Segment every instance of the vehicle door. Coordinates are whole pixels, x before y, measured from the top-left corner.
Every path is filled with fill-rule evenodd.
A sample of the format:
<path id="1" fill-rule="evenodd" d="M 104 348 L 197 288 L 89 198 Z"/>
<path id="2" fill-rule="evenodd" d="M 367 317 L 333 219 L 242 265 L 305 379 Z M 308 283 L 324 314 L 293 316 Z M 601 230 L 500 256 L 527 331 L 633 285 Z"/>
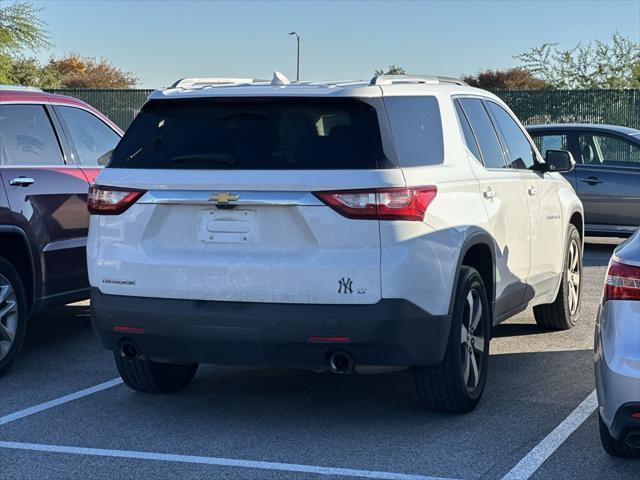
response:
<path id="1" fill-rule="evenodd" d="M 42 258 L 37 260 L 43 267 L 43 284 L 37 286 L 42 296 L 54 298 L 58 295 L 88 288 L 85 250 L 88 221 L 86 202 L 88 184 L 82 171 L 68 161 L 68 150 L 65 140 L 60 134 L 59 126 L 49 106 L 33 104 L 0 104 L 0 168 L 4 185 L 15 222 L 25 231 Z"/>
<path id="2" fill-rule="evenodd" d="M 531 132 L 530 135 L 541 156 L 542 159 L 546 158 L 546 154 L 547 150 L 563 150 L 570 151 L 573 155 L 576 162 L 579 162 L 579 156 L 576 152 L 577 150 L 574 146 L 575 140 L 575 136 L 571 131 L 549 130 Z M 569 181 L 576 192 L 578 191 L 576 179 L 576 174 L 575 169 L 570 172 L 562 173 L 563 176 Z"/>
<path id="3" fill-rule="evenodd" d="M 583 203 L 585 212 L 585 222 L 592 229 L 598 230 L 625 229 L 631 233 L 640 223 L 640 143 L 622 136 L 597 131 L 581 131 L 578 136 L 578 145 L 580 150 L 581 160 L 576 167 L 576 176 L 579 195 Z"/>
<path id="4" fill-rule="evenodd" d="M 565 225 L 555 179 L 551 173 L 535 171 L 534 166 L 541 160 L 520 123 L 504 108 L 496 102 L 485 101 L 500 135 L 509 168 L 518 172 L 526 189 L 526 198 L 528 206 L 528 218 L 531 253 L 531 264 L 527 280 L 531 290 L 528 295 L 541 296 L 555 291 L 562 268 L 565 233 Z M 567 146 L 561 141 L 553 147 Z"/>
<path id="5" fill-rule="evenodd" d="M 477 144 L 476 152 L 480 155 L 478 163 L 472 162 L 474 170 L 480 184 L 484 205 L 488 215 L 488 228 L 496 243 L 496 317 L 514 310 L 522 304 L 526 290 L 526 282 L 530 266 L 530 254 L 527 198 L 524 184 L 518 171 L 508 168 L 498 136 L 492 121 L 481 99 L 469 97 L 460 97 L 454 101 L 461 124 L 467 120 Z"/>

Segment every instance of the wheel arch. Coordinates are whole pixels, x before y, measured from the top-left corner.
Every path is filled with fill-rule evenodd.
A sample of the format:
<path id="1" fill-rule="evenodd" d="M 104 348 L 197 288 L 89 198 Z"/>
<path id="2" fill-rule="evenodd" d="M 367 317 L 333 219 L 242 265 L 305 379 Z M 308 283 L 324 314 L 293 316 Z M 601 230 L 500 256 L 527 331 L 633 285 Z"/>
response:
<path id="1" fill-rule="evenodd" d="M 453 313 L 455 294 L 459 278 L 461 268 L 463 265 L 472 267 L 478 270 L 484 281 L 490 306 L 491 312 L 492 323 L 495 323 L 494 313 L 495 309 L 496 283 L 496 259 L 493 239 L 487 232 L 481 231 L 477 231 L 468 236 L 463 243 L 457 260 L 453 286 L 449 307 L 449 314 Z"/>
<path id="2" fill-rule="evenodd" d="M 0 247 L 0 255 L 11 263 L 18 272 L 22 281 L 27 299 L 27 313 L 32 313 L 35 307 L 37 295 L 36 268 L 33 255 L 27 235 L 21 228 L 11 225 L 0 225 L 0 239 L 2 239 L 2 247 Z"/>
<path id="3" fill-rule="evenodd" d="M 575 226 L 579 233 L 584 245 L 584 223 L 583 214 L 579 209 L 575 209 L 570 212 L 569 218 L 569 223 Z"/>

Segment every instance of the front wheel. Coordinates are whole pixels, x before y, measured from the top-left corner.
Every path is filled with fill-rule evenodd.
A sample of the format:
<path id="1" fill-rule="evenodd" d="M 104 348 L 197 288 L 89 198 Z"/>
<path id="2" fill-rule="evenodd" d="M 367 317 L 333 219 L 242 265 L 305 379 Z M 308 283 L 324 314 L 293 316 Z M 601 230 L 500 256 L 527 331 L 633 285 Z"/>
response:
<path id="1" fill-rule="evenodd" d="M 559 330 L 568 330 L 577 324 L 580 308 L 582 269 L 582 241 L 578 231 L 574 225 L 570 225 L 568 233 L 564 267 L 560 287 L 556 298 L 553 303 L 544 305 L 535 306 L 533 310 L 536 323 L 544 329 Z"/>
<path id="2" fill-rule="evenodd" d="M 414 367 L 414 377 L 416 388 L 420 402 L 426 409 L 447 413 L 466 413 L 472 411 L 479 402 L 483 392 L 487 376 L 491 322 L 489 304 L 483 279 L 476 269 L 464 266 L 461 270 L 457 286 L 451 325 L 446 352 L 443 361 L 437 365 Z"/>
<path id="3" fill-rule="evenodd" d="M 0 256 L 0 376 L 6 373 L 16 358 L 22 346 L 26 330 L 27 317 L 25 292 L 19 275 L 11 263 Z"/>

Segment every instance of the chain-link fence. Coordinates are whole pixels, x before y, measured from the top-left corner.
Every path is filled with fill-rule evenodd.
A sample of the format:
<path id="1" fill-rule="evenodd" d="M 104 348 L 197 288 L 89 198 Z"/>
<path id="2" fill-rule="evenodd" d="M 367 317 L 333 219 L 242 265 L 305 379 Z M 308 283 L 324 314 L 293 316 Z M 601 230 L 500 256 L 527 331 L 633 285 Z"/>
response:
<path id="1" fill-rule="evenodd" d="M 524 124 L 577 122 L 578 123 L 601 123 L 622 125 L 640 129 L 640 90 L 543 90 L 515 91 L 496 91 L 495 93 L 508 104 Z M 152 90 L 52 90 L 51 92 L 77 97 L 93 106 L 105 114 L 125 130 L 129 125 Z"/>

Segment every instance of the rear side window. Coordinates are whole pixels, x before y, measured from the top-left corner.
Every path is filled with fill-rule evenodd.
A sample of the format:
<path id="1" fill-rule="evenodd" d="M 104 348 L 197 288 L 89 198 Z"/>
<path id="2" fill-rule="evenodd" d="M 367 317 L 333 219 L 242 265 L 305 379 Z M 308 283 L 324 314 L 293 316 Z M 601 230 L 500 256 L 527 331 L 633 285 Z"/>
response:
<path id="1" fill-rule="evenodd" d="M 400 165 L 404 167 L 431 165 L 442 163 L 444 158 L 442 126 L 439 106 L 436 98 L 432 96 L 397 96 L 385 98 L 385 104 L 393 134 L 396 151 Z"/>
<path id="2" fill-rule="evenodd" d="M 470 151 L 474 154 L 478 161 L 482 161 L 482 159 L 478 145 L 475 138 L 468 121 L 464 112 L 458 101 L 454 101 L 457 116 L 464 136 L 465 142 Z"/>
<path id="3" fill-rule="evenodd" d="M 112 149 L 114 149 L 120 138 L 114 131 L 98 118 L 94 115 L 80 108 L 60 106 L 55 108 L 62 118 L 68 129 L 73 144 L 77 153 L 77 162 L 83 165 L 97 165 L 97 159 Z"/>
<path id="4" fill-rule="evenodd" d="M 496 103 L 488 101 L 486 104 L 494 117 L 498 128 L 506 145 L 508 157 L 508 162 L 510 167 L 516 169 L 531 169 L 535 163 L 535 153 L 528 139 L 516 122 L 506 110 Z"/>
<path id="5" fill-rule="evenodd" d="M 478 142 L 484 164 L 488 168 L 503 168 L 506 166 L 503 158 L 502 149 L 492 122 L 481 100 L 474 98 L 463 98 L 459 100 L 474 132 Z"/>
<path id="6" fill-rule="evenodd" d="M 145 106 L 114 151 L 109 168 L 213 169 L 264 170 L 285 169 L 372 169 L 389 167 L 383 152 L 376 111 L 372 106 L 351 99 L 259 98 L 200 98 L 195 99 L 150 101 Z"/>
<path id="7" fill-rule="evenodd" d="M 55 165 L 64 163 L 60 146 L 49 117 L 43 106 L 39 105 L 0 105 L 0 164 L 7 165 Z"/>

